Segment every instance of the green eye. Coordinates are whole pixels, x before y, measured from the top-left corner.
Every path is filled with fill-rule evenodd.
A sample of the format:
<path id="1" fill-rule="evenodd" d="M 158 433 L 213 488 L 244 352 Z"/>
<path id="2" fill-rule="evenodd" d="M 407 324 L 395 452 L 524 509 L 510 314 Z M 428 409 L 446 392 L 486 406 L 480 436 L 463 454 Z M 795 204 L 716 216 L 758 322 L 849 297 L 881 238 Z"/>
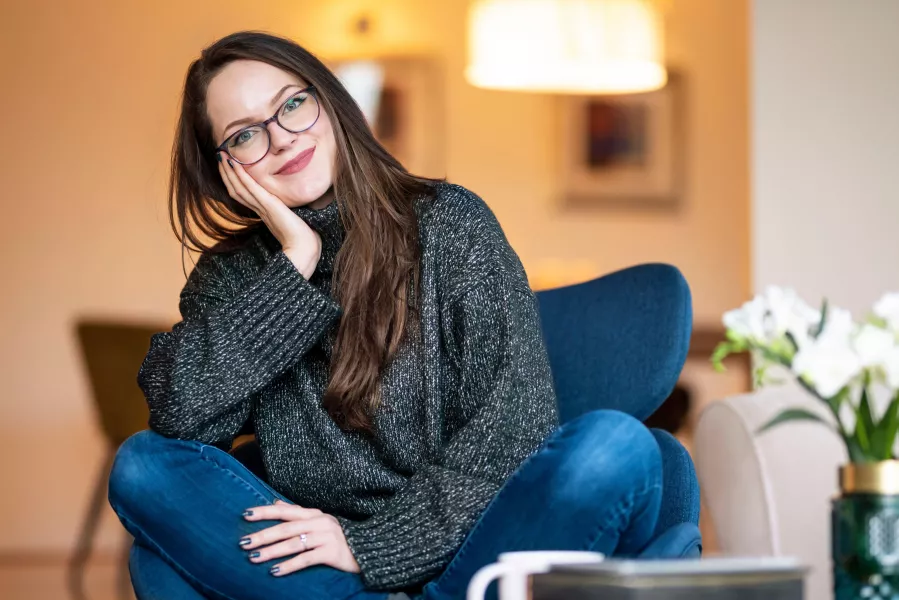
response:
<path id="1" fill-rule="evenodd" d="M 305 94 L 299 95 L 292 98 L 287 101 L 284 106 L 284 113 L 291 112 L 295 110 L 301 106 L 305 102 L 306 98 Z"/>
<path id="2" fill-rule="evenodd" d="M 244 144 L 248 142 L 257 134 L 253 129 L 248 129 L 241 132 L 232 139 L 231 147 L 238 146 Z"/>

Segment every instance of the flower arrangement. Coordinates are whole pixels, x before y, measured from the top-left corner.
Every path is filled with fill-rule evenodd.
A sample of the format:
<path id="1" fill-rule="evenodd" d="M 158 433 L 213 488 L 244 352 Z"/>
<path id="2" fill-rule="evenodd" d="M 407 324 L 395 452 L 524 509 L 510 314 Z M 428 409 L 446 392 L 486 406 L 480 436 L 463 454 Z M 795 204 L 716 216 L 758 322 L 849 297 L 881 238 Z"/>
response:
<path id="1" fill-rule="evenodd" d="M 727 339 L 719 344 L 711 358 L 716 370 L 723 370 L 722 360 L 732 353 L 751 352 L 755 359 L 754 377 L 758 386 L 768 383 L 772 366 L 784 368 L 811 394 L 823 403 L 833 418 L 833 423 L 813 412 L 798 407 L 784 410 L 759 430 L 763 431 L 786 421 L 803 420 L 817 421 L 835 430 L 844 440 L 851 463 L 875 462 L 895 458 L 893 449 L 899 427 L 899 293 L 887 293 L 873 307 L 872 314 L 862 322 L 855 322 L 849 311 L 828 305 L 826 299 L 818 310 L 805 302 L 791 289 L 770 287 L 740 308 L 727 312 L 723 318 Z M 876 410 L 874 398 L 875 390 L 889 395 L 885 410 Z"/>

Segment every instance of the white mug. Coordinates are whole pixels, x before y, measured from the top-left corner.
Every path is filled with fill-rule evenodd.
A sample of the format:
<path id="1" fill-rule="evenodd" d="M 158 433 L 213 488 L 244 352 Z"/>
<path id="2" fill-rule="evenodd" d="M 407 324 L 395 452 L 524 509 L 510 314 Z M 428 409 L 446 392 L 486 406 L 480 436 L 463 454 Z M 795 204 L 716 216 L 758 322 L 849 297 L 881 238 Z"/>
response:
<path id="1" fill-rule="evenodd" d="M 470 581 L 467 592 L 467 600 L 484 600 L 488 586 L 495 579 L 499 578 L 499 600 L 528 600 L 528 575 L 547 572 L 555 565 L 594 563 L 604 560 L 604 554 L 582 551 L 521 551 L 500 554 L 498 562 L 482 567 Z"/>

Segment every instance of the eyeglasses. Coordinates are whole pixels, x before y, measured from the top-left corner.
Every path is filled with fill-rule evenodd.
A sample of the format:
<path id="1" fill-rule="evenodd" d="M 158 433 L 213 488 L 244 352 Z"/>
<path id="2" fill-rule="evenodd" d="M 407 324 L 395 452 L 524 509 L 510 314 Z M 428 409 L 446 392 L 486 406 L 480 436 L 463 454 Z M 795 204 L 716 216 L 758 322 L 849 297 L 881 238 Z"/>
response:
<path id="1" fill-rule="evenodd" d="M 283 129 L 292 133 L 300 133 L 309 129 L 316 123 L 320 115 L 320 105 L 316 97 L 314 86 L 309 86 L 290 96 L 272 117 L 262 122 L 245 127 L 230 136 L 216 148 L 215 153 L 224 151 L 234 160 L 243 165 L 250 165 L 260 161 L 267 155 L 271 146 L 271 138 L 268 126 L 273 120 Z"/>

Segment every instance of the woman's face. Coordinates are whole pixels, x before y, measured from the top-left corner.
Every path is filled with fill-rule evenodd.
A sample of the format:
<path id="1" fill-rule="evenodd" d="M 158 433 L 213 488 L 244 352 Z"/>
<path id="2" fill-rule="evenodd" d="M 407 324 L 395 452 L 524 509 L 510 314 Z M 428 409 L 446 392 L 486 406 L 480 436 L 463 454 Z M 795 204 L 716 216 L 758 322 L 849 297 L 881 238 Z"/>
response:
<path id="1" fill-rule="evenodd" d="M 301 133 L 288 132 L 275 121 L 267 125 L 271 143 L 270 149 L 262 160 L 244 167 L 248 174 L 267 191 L 283 201 L 289 207 L 309 205 L 316 209 L 330 201 L 328 191 L 334 182 L 336 151 L 334 132 L 326 111 L 322 108 L 314 125 Z M 210 82 L 207 92 L 207 109 L 214 141 L 218 145 L 235 133 L 252 124 L 260 123 L 275 114 L 287 99 L 309 85 L 297 76 L 265 63 L 246 60 L 238 60 L 228 64 Z M 300 157 L 300 163 L 290 162 Z"/>

